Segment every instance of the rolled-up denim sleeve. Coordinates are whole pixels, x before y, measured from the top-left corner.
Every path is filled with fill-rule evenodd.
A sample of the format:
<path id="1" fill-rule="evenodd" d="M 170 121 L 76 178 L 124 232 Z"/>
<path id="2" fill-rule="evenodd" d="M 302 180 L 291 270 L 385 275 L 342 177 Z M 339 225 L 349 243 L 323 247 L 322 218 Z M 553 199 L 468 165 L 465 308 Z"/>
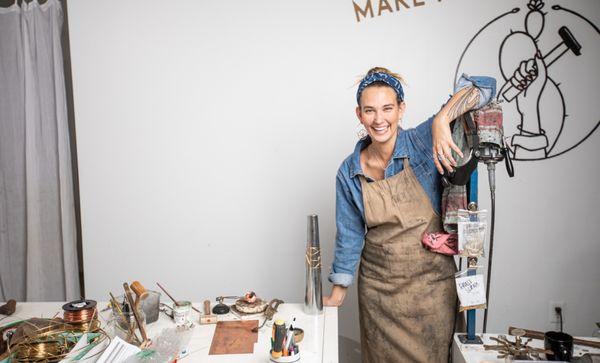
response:
<path id="1" fill-rule="evenodd" d="M 475 108 L 480 108 L 488 104 L 495 97 L 496 91 L 496 79 L 492 77 L 482 76 L 470 76 L 463 74 L 457 82 L 454 89 L 454 93 L 455 93 L 468 86 L 473 86 L 479 89 L 480 93 L 480 98 L 478 106 Z"/>
<path id="2" fill-rule="evenodd" d="M 361 213 L 356 205 L 353 201 L 347 184 L 347 180 L 339 171 L 336 180 L 336 227 L 337 227 L 334 258 L 332 270 L 329 276 L 329 281 L 335 285 L 348 286 L 352 284 L 360 257 L 364 240 L 365 229 L 364 221 Z"/>

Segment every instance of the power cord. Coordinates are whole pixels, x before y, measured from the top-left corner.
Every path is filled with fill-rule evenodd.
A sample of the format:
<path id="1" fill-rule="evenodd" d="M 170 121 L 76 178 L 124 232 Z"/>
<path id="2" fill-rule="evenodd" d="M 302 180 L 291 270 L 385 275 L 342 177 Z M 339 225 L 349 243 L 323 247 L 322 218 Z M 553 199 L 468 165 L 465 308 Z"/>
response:
<path id="1" fill-rule="evenodd" d="M 556 306 L 555 309 L 556 314 L 559 316 L 560 330 L 560 332 L 563 332 L 563 319 L 562 308 L 560 306 Z"/>

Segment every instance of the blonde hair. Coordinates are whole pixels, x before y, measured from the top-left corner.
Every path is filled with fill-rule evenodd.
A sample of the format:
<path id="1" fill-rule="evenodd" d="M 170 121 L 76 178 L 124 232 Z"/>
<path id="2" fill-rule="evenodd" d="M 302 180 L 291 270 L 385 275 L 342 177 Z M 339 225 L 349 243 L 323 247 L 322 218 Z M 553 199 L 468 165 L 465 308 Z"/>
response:
<path id="1" fill-rule="evenodd" d="M 373 67 L 368 71 L 366 75 L 360 78 L 364 78 L 365 76 L 370 75 L 374 73 L 384 73 L 392 76 L 397 79 L 404 85 L 406 85 L 406 81 L 405 80 L 400 74 L 393 72 L 388 69 L 384 67 Z"/>

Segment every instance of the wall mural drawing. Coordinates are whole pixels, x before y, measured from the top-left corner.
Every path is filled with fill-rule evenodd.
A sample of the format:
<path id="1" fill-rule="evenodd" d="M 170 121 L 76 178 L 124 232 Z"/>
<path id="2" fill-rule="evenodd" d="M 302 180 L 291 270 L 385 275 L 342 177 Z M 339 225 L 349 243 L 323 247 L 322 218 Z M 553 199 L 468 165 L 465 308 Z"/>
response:
<path id="1" fill-rule="evenodd" d="M 594 134 L 600 124 L 597 102 L 597 95 L 600 78 L 597 66 L 600 53 L 600 32 L 597 26 L 583 15 L 560 4 L 565 1 L 549 6 L 542 0 L 528 0 L 524 6 L 511 9 L 488 22 L 469 41 L 461 56 L 456 70 L 455 81 L 462 74 L 463 69 L 496 76 L 498 83 L 497 99 L 503 103 L 505 136 L 512 159 L 520 161 L 530 161 L 548 159 L 564 154 L 580 145 Z"/>

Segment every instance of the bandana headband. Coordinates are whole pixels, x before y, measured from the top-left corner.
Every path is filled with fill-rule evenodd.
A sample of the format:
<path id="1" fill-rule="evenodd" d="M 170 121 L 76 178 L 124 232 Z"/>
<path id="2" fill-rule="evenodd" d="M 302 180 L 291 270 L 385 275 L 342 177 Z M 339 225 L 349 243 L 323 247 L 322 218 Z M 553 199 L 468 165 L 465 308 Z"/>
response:
<path id="1" fill-rule="evenodd" d="M 398 79 L 393 76 L 386 73 L 375 72 L 368 75 L 363 78 L 359 85 L 357 92 L 357 103 L 361 104 L 360 103 L 360 97 L 365 88 L 375 82 L 383 82 L 389 86 L 394 89 L 398 96 L 398 97 L 402 102 L 404 99 L 404 92 L 401 83 Z"/>

